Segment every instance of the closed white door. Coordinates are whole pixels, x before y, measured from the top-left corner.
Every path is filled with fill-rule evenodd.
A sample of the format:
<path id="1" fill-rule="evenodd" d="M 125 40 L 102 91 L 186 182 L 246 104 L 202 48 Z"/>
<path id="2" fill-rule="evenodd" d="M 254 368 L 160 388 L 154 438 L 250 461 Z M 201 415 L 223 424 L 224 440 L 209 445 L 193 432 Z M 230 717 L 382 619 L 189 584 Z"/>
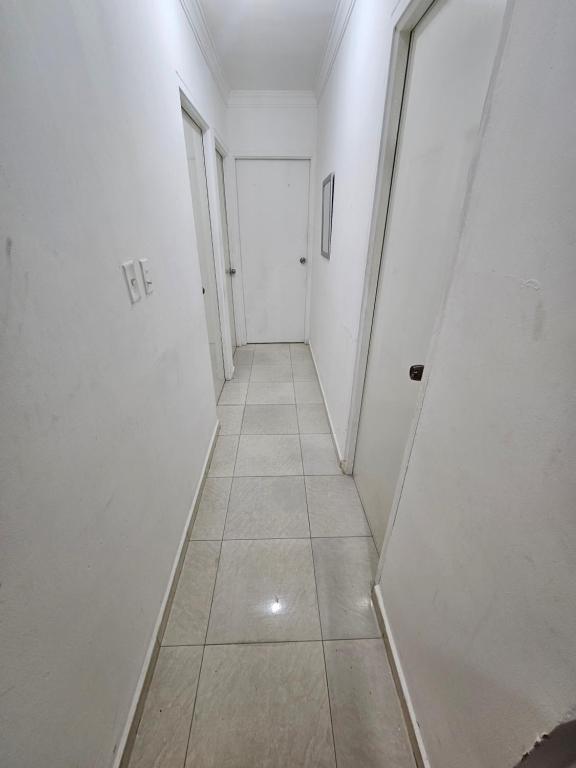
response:
<path id="1" fill-rule="evenodd" d="M 192 202 L 192 210 L 195 226 L 200 270 L 201 274 L 211 362 L 216 400 L 218 400 L 225 380 L 221 332 L 217 291 L 211 226 L 202 131 L 184 110 L 182 111 Z"/>
<path id="2" fill-rule="evenodd" d="M 222 155 L 216 151 L 219 199 L 223 242 L 226 277 L 227 299 L 231 338 L 233 351 L 237 347 L 233 295 L 233 289 L 232 280 L 237 271 L 231 266 L 227 212 L 224 178 L 224 163 Z"/>
<path id="3" fill-rule="evenodd" d="M 236 160 L 242 270 L 247 338 L 248 343 L 285 342 L 304 342 L 307 262 L 309 179 L 309 160 Z"/>
<path id="4" fill-rule="evenodd" d="M 427 363 L 430 342 L 452 268 L 458 240 L 466 183 L 480 126 L 481 115 L 501 30 L 505 0 L 437 0 L 412 33 L 397 153 L 370 347 L 354 467 L 357 486 L 378 547 L 382 545 L 416 408 L 421 384 L 409 378 L 410 365 Z"/>

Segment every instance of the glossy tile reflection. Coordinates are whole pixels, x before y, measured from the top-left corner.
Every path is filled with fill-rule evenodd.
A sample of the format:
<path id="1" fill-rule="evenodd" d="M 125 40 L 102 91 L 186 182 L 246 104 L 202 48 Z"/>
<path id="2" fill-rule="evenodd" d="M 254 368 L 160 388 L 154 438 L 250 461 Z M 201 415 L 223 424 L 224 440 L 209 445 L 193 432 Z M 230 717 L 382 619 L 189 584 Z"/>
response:
<path id="1" fill-rule="evenodd" d="M 224 541 L 212 607 L 207 639 L 209 644 L 321 639 L 310 541 L 303 539 L 251 541 Z"/>

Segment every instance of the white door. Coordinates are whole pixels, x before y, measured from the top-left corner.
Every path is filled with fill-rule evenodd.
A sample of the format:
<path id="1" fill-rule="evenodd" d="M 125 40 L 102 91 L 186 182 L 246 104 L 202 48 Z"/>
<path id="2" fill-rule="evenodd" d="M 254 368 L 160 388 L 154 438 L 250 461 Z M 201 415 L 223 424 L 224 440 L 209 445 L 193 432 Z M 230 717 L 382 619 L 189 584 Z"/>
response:
<path id="1" fill-rule="evenodd" d="M 242 267 L 247 339 L 248 343 L 283 342 L 304 342 L 308 232 L 309 160 L 237 160 L 237 183 Z"/>
<path id="2" fill-rule="evenodd" d="M 225 380 L 220 322 L 211 227 L 202 132 L 186 112 L 182 111 L 189 174 L 192 199 L 192 207 L 196 233 L 199 260 L 204 296 L 204 304 L 216 401 L 219 397 Z"/>
<path id="3" fill-rule="evenodd" d="M 426 364 L 429 347 L 455 257 L 467 178 L 480 125 L 481 115 L 501 29 L 505 0 L 437 0 L 412 33 L 396 160 L 371 339 L 354 467 L 357 486 L 378 547 L 382 545 L 408 438 L 415 416 L 420 384 L 409 378 L 409 367 L 414 364 Z"/>
<path id="4" fill-rule="evenodd" d="M 226 276 L 227 299 L 232 347 L 233 352 L 237 345 L 236 339 L 235 318 L 233 300 L 233 291 L 232 280 L 236 272 L 231 265 L 229 243 L 229 237 L 225 191 L 224 176 L 224 163 L 222 155 L 217 150 L 216 154 L 218 177 L 218 185 L 220 209 L 220 216 L 222 227 L 222 231 Z"/>

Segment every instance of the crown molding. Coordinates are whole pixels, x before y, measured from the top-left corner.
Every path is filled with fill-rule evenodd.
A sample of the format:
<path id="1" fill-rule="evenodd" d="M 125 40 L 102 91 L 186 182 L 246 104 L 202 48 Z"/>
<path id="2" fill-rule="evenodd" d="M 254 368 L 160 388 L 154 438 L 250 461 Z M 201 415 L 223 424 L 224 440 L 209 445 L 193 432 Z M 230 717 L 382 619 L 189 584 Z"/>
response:
<path id="1" fill-rule="evenodd" d="M 311 91 L 277 90 L 234 90 L 229 92 L 228 105 L 229 108 L 267 108 L 274 107 L 311 108 L 315 108 L 317 104 L 315 93 Z"/>
<path id="2" fill-rule="evenodd" d="M 319 100 L 322 94 L 330 75 L 356 1 L 357 0 L 338 0 L 334 14 L 322 62 L 320 67 L 316 85 L 316 94 Z"/>
<path id="3" fill-rule="evenodd" d="M 206 21 L 205 13 L 199 0 L 180 0 L 180 4 L 192 30 L 209 69 L 216 83 L 224 101 L 226 103 L 230 92 L 230 88 L 228 84 Z"/>

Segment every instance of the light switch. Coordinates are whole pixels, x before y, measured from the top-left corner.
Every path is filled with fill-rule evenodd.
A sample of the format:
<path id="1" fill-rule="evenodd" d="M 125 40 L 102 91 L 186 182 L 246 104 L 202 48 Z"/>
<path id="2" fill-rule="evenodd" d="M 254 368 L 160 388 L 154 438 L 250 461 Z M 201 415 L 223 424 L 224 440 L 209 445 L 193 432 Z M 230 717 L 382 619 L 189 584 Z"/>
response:
<path id="1" fill-rule="evenodd" d="M 150 295 L 153 291 L 153 284 L 148 259 L 140 259 L 139 262 L 143 281 L 146 295 Z"/>
<path id="2" fill-rule="evenodd" d="M 133 304 L 141 300 L 141 293 L 139 284 L 137 279 L 135 263 L 133 260 L 122 264 L 122 266 L 131 302 Z"/>

